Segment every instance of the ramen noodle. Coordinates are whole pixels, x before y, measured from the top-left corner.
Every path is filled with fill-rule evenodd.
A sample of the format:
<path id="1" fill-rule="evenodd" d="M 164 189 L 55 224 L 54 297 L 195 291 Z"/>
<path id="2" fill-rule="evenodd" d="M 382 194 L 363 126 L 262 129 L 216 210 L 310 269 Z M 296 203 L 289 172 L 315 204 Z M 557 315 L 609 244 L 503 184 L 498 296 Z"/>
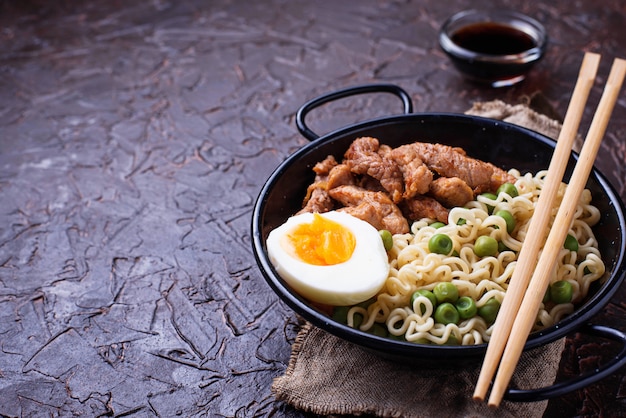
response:
<path id="1" fill-rule="evenodd" d="M 477 315 L 472 318 L 449 324 L 436 323 L 432 315 L 434 307 L 426 297 L 419 297 L 411 306 L 411 296 L 419 289 L 432 290 L 438 282 L 451 282 L 458 288 L 459 296 L 470 296 L 479 308 L 493 298 L 501 302 L 506 291 L 547 171 L 522 175 L 517 170 L 511 170 L 519 194 L 515 198 L 501 192 L 495 200 L 483 195 L 465 205 L 450 210 L 448 224 L 436 229 L 432 219 L 422 219 L 412 224 L 410 233 L 393 235 L 393 246 L 389 252 L 390 272 L 383 288 L 368 306 L 355 306 L 348 309 L 347 324 L 365 331 L 371 331 L 373 327 L 384 325 L 390 337 L 399 337 L 413 342 L 443 344 L 451 342 L 466 345 L 481 344 L 489 341 L 493 326 Z M 572 285 L 573 294 L 571 302 L 556 304 L 549 302 L 542 303 L 533 330 L 549 327 L 573 311 L 575 305 L 587 295 L 591 283 L 603 276 L 605 268 L 599 253 L 597 240 L 590 228 L 600 220 L 599 210 L 591 204 L 591 193 L 586 189 L 580 198 L 569 234 L 578 240 L 578 251 L 562 248 L 550 279 L 551 283 L 564 280 Z M 478 257 L 473 250 L 475 239 L 482 235 L 489 235 L 505 246 L 493 256 Z M 428 241 L 435 233 L 444 233 L 452 239 L 454 250 L 450 256 L 433 253 L 428 248 Z M 491 211 L 506 210 L 515 215 L 516 227 L 509 235 L 504 218 L 489 214 L 488 205 L 496 208 Z M 561 184 L 553 210 L 555 215 L 566 186 Z"/>

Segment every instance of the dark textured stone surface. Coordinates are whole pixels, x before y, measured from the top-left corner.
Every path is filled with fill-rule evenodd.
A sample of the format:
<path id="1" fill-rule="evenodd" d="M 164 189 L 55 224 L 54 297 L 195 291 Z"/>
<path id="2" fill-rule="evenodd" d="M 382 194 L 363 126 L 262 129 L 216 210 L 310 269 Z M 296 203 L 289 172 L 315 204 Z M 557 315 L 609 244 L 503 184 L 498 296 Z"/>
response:
<path id="1" fill-rule="evenodd" d="M 575 2 L 558 0 L 547 3 L 510 0 L 500 4 L 532 14 L 548 26 L 551 41 L 548 54 L 523 85 L 495 91 L 465 83 L 454 71 L 436 45 L 436 30 L 448 15 L 462 8 L 488 6 L 491 1 L 295 1 L 265 0 L 254 2 L 220 0 L 88 1 L 0 0 L 0 416 L 300 416 L 299 412 L 274 401 L 269 390 L 272 378 L 284 372 L 295 332 L 293 312 L 277 300 L 260 275 L 251 252 L 249 234 L 250 213 L 259 188 L 277 164 L 306 141 L 296 131 L 293 118 L 298 106 L 316 95 L 355 84 L 383 81 L 399 84 L 412 94 L 416 111 L 465 111 L 474 101 L 498 98 L 512 103 L 539 90 L 556 110 L 564 114 L 584 49 L 604 54 L 599 79 L 604 82 L 613 56 L 626 57 L 626 7 L 622 1 Z M 551 402 L 546 416 L 619 416 L 626 408 L 626 378 L 624 370 L 598 384 Z M 311 119 L 312 128 L 321 133 L 357 121 L 402 111 L 393 99 L 368 96 L 319 109 Z M 596 163 L 626 199 L 626 100 L 622 93 Z M 596 367 L 616 350 L 610 344 L 575 335 L 569 339 L 561 367 L 562 379 Z M 626 294 L 623 288 L 596 321 L 624 329 Z M 588 106 L 582 126 L 587 129 L 595 106 Z M 602 91 L 598 82 L 589 102 L 596 104 Z"/>

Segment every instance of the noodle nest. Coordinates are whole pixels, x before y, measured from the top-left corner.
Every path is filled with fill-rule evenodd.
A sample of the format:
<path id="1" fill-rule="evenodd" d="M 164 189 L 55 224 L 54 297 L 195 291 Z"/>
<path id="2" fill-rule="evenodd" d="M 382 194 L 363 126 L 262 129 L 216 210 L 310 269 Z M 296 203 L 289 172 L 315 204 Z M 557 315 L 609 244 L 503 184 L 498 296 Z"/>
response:
<path id="1" fill-rule="evenodd" d="M 411 296 L 419 289 L 433 290 L 439 282 L 452 282 L 458 289 L 459 296 L 470 296 L 479 308 L 493 298 L 502 303 L 547 172 L 521 175 L 517 170 L 510 170 L 516 180 L 515 185 L 519 193 L 514 197 L 501 192 L 495 200 L 483 194 L 463 207 L 451 208 L 447 225 L 434 228 L 432 219 L 422 219 L 412 224 L 410 233 L 393 235 L 393 246 L 389 251 L 390 272 L 383 288 L 369 304 L 350 307 L 346 319 L 347 325 L 371 332 L 376 327 L 384 327 L 389 337 L 424 344 L 454 344 L 471 345 L 489 342 L 493 324 L 488 323 L 479 315 L 454 323 L 445 324 L 434 322 L 433 313 L 435 308 L 428 298 L 422 296 L 415 298 L 411 307 Z M 590 284 L 601 277 L 606 270 L 599 253 L 597 241 L 591 229 L 600 219 L 600 211 L 591 204 L 591 193 L 586 189 L 580 198 L 569 233 L 578 240 L 578 250 L 574 251 L 564 248 L 560 251 L 556 265 L 550 279 L 551 283 L 564 280 L 570 283 L 573 291 L 571 302 L 556 304 L 552 302 L 542 303 L 533 330 L 549 327 L 574 310 L 574 306 L 587 295 Z M 474 244 L 477 238 L 484 235 L 490 236 L 503 245 L 496 255 L 480 257 L 474 253 Z M 429 252 L 428 243 L 433 234 L 447 234 L 453 241 L 453 255 L 443 255 Z M 491 214 L 505 209 L 515 216 L 515 228 L 509 235 L 504 218 Z M 553 210 L 555 214 L 566 187 L 563 182 L 559 190 Z"/>

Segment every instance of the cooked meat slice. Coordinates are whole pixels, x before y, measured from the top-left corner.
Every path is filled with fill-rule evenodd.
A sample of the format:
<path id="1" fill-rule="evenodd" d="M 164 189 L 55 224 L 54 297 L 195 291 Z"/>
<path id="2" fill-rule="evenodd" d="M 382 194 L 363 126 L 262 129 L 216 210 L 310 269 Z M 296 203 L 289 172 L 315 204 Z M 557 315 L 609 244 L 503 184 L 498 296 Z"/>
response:
<path id="1" fill-rule="evenodd" d="M 385 144 L 380 144 L 378 150 L 378 154 L 382 157 L 388 157 L 390 152 L 393 150 L 391 147 Z"/>
<path id="2" fill-rule="evenodd" d="M 462 149 L 456 148 L 441 144 L 419 143 L 415 143 L 416 151 L 427 165 L 443 177 L 458 177 L 464 180 L 470 187 L 474 188 L 490 184 L 491 175 L 493 171 L 492 167 L 481 161 L 468 157 Z"/>
<path id="3" fill-rule="evenodd" d="M 356 180 L 348 165 L 344 164 L 338 164 L 331 169 L 328 175 L 327 185 L 327 189 L 331 189 L 341 185 L 346 185 L 355 184 Z"/>
<path id="4" fill-rule="evenodd" d="M 491 178 L 491 191 L 497 191 L 498 187 L 505 183 L 515 183 L 516 178 L 504 170 L 489 163 L 486 163 L 492 165 L 493 171 Z"/>
<path id="5" fill-rule="evenodd" d="M 365 175 L 360 177 L 359 181 L 355 184 L 360 187 L 361 187 L 370 191 L 382 192 L 387 193 L 387 192 L 377 179 L 375 179 L 367 175 Z"/>
<path id="6" fill-rule="evenodd" d="M 449 208 L 461 206 L 474 199 L 474 194 L 472 189 L 461 179 L 457 177 L 439 177 L 430 184 L 430 195 L 438 201 L 444 206 Z"/>
<path id="7" fill-rule="evenodd" d="M 362 137 L 354 140 L 344 155 L 345 159 L 344 161 L 350 168 L 353 173 L 360 174 L 366 174 L 378 180 L 381 184 L 388 192 L 393 202 L 397 203 L 402 199 L 403 187 L 403 180 L 401 171 L 394 162 L 385 156 L 381 156 L 378 152 L 380 147 L 379 142 L 376 138 L 368 137 Z"/>
<path id="8" fill-rule="evenodd" d="M 367 201 L 356 206 L 346 206 L 337 210 L 348 213 L 355 217 L 367 222 L 379 230 L 385 229 L 389 231 L 393 234 L 401 234 L 409 232 L 408 224 L 405 218 L 401 215 L 389 215 L 381 217 L 381 212 L 377 206 Z"/>
<path id="9" fill-rule="evenodd" d="M 328 155 L 323 161 L 319 162 L 313 167 L 313 171 L 316 173 L 316 177 L 324 177 L 328 175 L 333 168 L 338 165 L 338 163 L 333 155 Z"/>
<path id="10" fill-rule="evenodd" d="M 303 208 L 297 213 L 316 212 L 322 213 L 334 209 L 334 203 L 327 192 L 327 184 L 328 176 L 332 169 L 338 165 L 336 160 L 331 154 L 328 157 L 314 166 L 313 170 L 316 174 L 314 182 L 307 188 L 307 194 L 304 199 L 303 204 Z"/>
<path id="11" fill-rule="evenodd" d="M 325 188 L 320 187 L 316 187 L 312 189 L 304 206 L 297 214 L 306 213 L 312 213 L 316 212 L 321 213 L 327 212 L 334 209 L 334 203 Z"/>
<path id="12" fill-rule="evenodd" d="M 379 212 L 375 206 L 368 203 L 364 203 L 354 206 L 345 206 L 338 209 L 338 211 L 344 212 L 364 221 L 367 222 L 378 230 L 385 229 L 383 225 L 382 219 Z"/>
<path id="13" fill-rule="evenodd" d="M 412 220 L 418 220 L 424 218 L 436 219 L 441 222 L 447 223 L 449 212 L 443 205 L 433 198 L 420 195 L 403 202 L 402 208 L 407 217 Z"/>
<path id="14" fill-rule="evenodd" d="M 409 199 L 418 194 L 424 194 L 428 192 L 430 183 L 433 181 L 433 173 L 423 162 L 417 153 L 415 147 L 408 145 L 403 145 L 392 150 L 389 154 L 389 158 L 397 164 L 402 174 L 404 182 L 404 188 L 403 199 Z"/>
<path id="15" fill-rule="evenodd" d="M 343 185 L 329 190 L 328 192 L 331 197 L 346 207 L 339 209 L 347 212 L 369 223 L 378 229 L 388 229 L 392 234 L 401 233 L 405 233 L 409 231 L 408 223 L 399 208 L 391 200 L 388 195 L 382 192 L 377 192 L 371 191 L 352 185 Z"/>
<path id="16" fill-rule="evenodd" d="M 492 176 L 496 170 L 503 171 L 493 165 L 467 156 L 464 150 L 440 144 L 416 142 L 410 145 L 415 148 L 415 151 L 427 166 L 438 174 L 443 177 L 459 177 L 469 185 L 477 194 L 488 191 L 494 191 L 492 183 Z"/>

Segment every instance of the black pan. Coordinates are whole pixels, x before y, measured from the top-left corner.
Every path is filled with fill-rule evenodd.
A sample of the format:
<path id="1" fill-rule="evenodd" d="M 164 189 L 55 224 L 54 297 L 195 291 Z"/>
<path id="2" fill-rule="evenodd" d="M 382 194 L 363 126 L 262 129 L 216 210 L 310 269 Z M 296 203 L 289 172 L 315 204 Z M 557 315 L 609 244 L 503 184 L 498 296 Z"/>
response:
<path id="1" fill-rule="evenodd" d="M 282 300 L 305 319 L 330 333 L 391 359 L 413 363 L 417 360 L 425 364 L 439 358 L 466 364 L 480 362 L 486 352 L 486 344 L 471 346 L 447 346 L 423 345 L 378 337 L 349 327 L 334 321 L 291 290 L 278 275 L 268 259 L 265 242 L 270 231 L 278 226 L 300 209 L 307 187 L 313 180 L 312 166 L 330 154 L 341 160 L 350 143 L 359 136 L 372 136 L 393 147 L 416 141 L 441 143 L 461 147 L 472 157 L 491 162 L 504 169 L 516 168 L 523 172 L 535 172 L 548 167 L 556 142 L 534 131 L 500 121 L 461 114 L 435 113 L 413 114 L 410 96 L 402 89 L 393 85 L 369 85 L 355 87 L 322 96 L 303 105 L 297 113 L 297 125 L 300 132 L 311 142 L 287 158 L 271 175 L 260 192 L 254 209 L 252 221 L 253 250 L 261 271 L 267 282 Z M 605 306 L 620 286 L 626 274 L 626 225 L 624 204 L 612 186 L 598 170 L 593 169 L 587 185 L 593 195 L 593 201 L 603 215 L 602 220 L 594 229 L 607 270 L 605 276 L 594 285 L 585 301 L 570 315 L 553 326 L 530 335 L 524 349 L 529 350 L 547 344 L 575 331 L 582 331 L 621 342 L 622 350 L 612 361 L 593 374 L 547 388 L 529 391 L 508 391 L 507 400 L 538 400 L 558 396 L 588 385 L 614 372 L 626 364 L 626 333 L 600 325 L 589 324 L 589 320 Z M 375 119 L 346 127 L 320 137 L 309 129 L 305 122 L 308 112 L 328 102 L 352 95 L 373 92 L 385 92 L 395 94 L 403 101 L 405 114 Z M 564 180 L 568 180 L 578 155 L 572 153 Z"/>

